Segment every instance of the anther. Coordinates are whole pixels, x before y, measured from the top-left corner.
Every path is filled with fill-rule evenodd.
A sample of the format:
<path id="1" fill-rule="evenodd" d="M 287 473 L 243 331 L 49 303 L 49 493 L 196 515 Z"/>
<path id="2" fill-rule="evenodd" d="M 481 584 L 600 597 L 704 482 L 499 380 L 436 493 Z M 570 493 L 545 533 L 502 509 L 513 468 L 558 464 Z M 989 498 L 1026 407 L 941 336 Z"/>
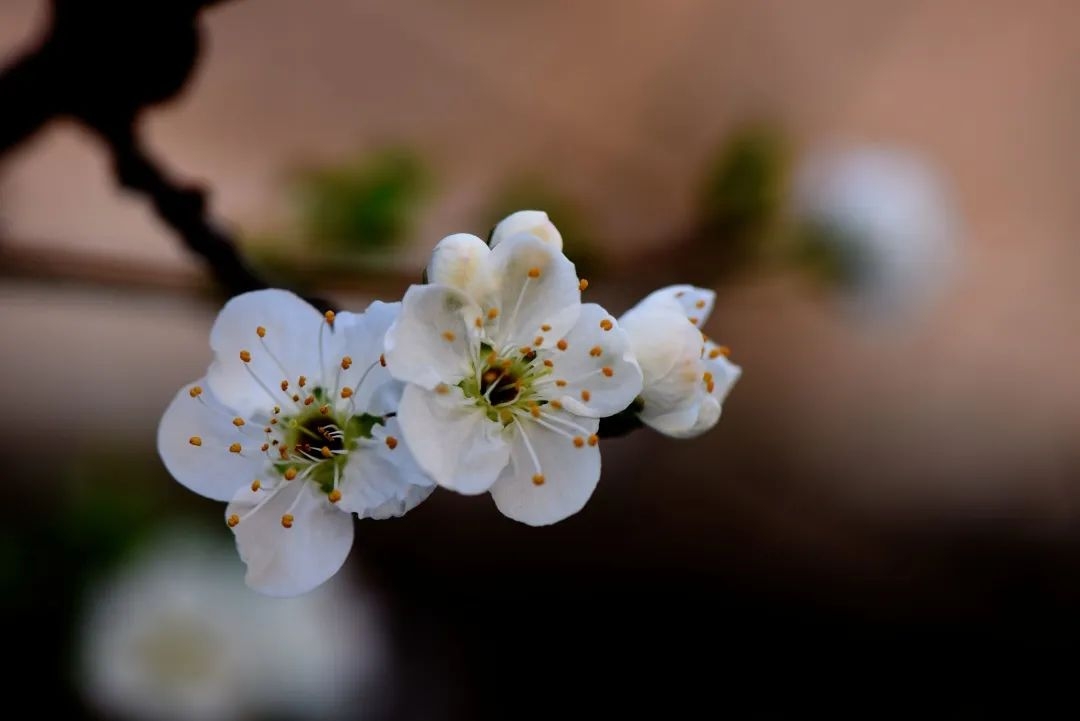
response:
<path id="1" fill-rule="evenodd" d="M 328 415 L 329 411 L 329 406 L 324 404 L 319 408 L 319 412 L 323 415 Z"/>
<path id="2" fill-rule="evenodd" d="M 344 356 L 341 361 L 341 368 L 344 370 L 348 370 L 351 366 L 353 361 L 350 356 Z"/>
<path id="3" fill-rule="evenodd" d="M 543 364 L 545 366 L 549 368 L 551 368 L 554 366 L 554 362 L 550 359 L 544 359 Z"/>
<path id="4" fill-rule="evenodd" d="M 380 354 L 379 362 L 382 367 L 386 367 L 387 363 L 384 354 Z"/>
<path id="5" fill-rule="evenodd" d="M 529 269 L 527 274 L 529 278 L 535 279 L 540 276 L 540 268 L 534 267 Z"/>
<path id="6" fill-rule="evenodd" d="M 573 443 L 575 447 L 580 448 L 585 445 L 585 439 L 581 436 L 575 436 L 573 439 Z"/>
<path id="7" fill-rule="evenodd" d="M 543 344 L 544 340 L 543 336 L 536 336 L 533 341 L 533 345 L 535 346 L 539 346 Z"/>
<path id="8" fill-rule="evenodd" d="M 579 279 L 579 291 L 585 291 L 589 285 L 589 281 L 584 278 Z"/>
<path id="9" fill-rule="evenodd" d="M 706 385 L 707 392 L 711 394 L 714 392 L 715 388 L 715 384 L 713 381 L 709 381 Z"/>
<path id="10" fill-rule="evenodd" d="M 245 422 L 243 418 L 239 417 L 235 417 L 232 422 L 234 426 L 239 427 L 245 426 Z"/>
<path id="11" fill-rule="evenodd" d="M 200 386 L 193 386 L 189 391 L 190 397 L 195 398 L 202 394 L 203 390 Z"/>
<path id="12" fill-rule="evenodd" d="M 239 524 L 240 520 L 239 516 L 237 514 L 233 514 L 228 517 L 227 521 L 227 525 L 231 528 L 235 527 Z"/>
<path id="13" fill-rule="evenodd" d="M 544 323 L 541 327 L 541 331 L 547 333 L 545 332 L 549 332 L 552 328 L 551 325 Z"/>
<path id="14" fill-rule="evenodd" d="M 543 474 L 537 473 L 532 476 L 532 483 L 536 486 L 542 486 L 545 482 L 545 478 Z"/>
<path id="15" fill-rule="evenodd" d="M 451 331 L 447 330 L 442 333 L 442 337 L 449 342 L 453 342 L 457 336 Z"/>
<path id="16" fill-rule="evenodd" d="M 268 451 L 270 444 L 268 443 L 263 443 L 260 449 L 263 453 L 264 452 Z"/>
<path id="17" fill-rule="evenodd" d="M 260 338 L 264 338 L 266 334 L 266 330 L 264 326 L 259 326 L 255 329 L 257 334 Z"/>
<path id="18" fill-rule="evenodd" d="M 449 391 L 449 386 L 444 383 L 439 383 L 435 388 L 435 392 L 439 394 L 447 394 Z"/>
<path id="19" fill-rule="evenodd" d="M 393 436 L 388 436 L 385 438 L 385 442 L 390 451 L 396 448 L 398 444 L 398 440 Z"/>
<path id="20" fill-rule="evenodd" d="M 302 388 L 306 386 L 307 380 L 306 376 L 302 375 L 298 377 L 298 385 Z"/>
<path id="21" fill-rule="evenodd" d="M 601 370 L 604 376 L 608 377 L 612 377 L 614 373 L 613 368 L 605 366 Z"/>
<path id="22" fill-rule="evenodd" d="M 297 471 L 295 467 L 290 467 L 284 472 L 284 477 L 287 481 L 291 481 L 295 479 L 297 475 Z"/>
<path id="23" fill-rule="evenodd" d="M 275 405 L 273 409 L 273 414 L 277 415 L 281 412 L 280 406 L 276 405 Z"/>
<path id="24" fill-rule="evenodd" d="M 275 425 L 278 423 L 278 419 L 276 418 L 271 418 L 270 423 L 271 425 Z"/>
<path id="25" fill-rule="evenodd" d="M 567 381 L 562 379 L 557 379 L 555 382 L 556 386 L 560 387 L 564 387 L 567 385 Z"/>
<path id="26" fill-rule="evenodd" d="M 349 387 L 344 387 L 340 392 L 341 398 L 350 398 L 353 394 L 353 389 Z"/>
<path id="27" fill-rule="evenodd" d="M 304 399 L 304 405 L 306 406 L 311 405 L 314 401 L 314 396 L 309 396 Z M 294 400 L 298 400 L 299 396 L 294 396 Z"/>
<path id="28" fill-rule="evenodd" d="M 533 352 L 533 348 L 527 345 L 519 348 L 519 352 L 523 355 L 527 355 Z"/>
<path id="29" fill-rule="evenodd" d="M 613 327 L 613 323 L 611 319 L 606 318 L 600 321 L 600 327 L 605 331 L 610 331 Z"/>
<path id="30" fill-rule="evenodd" d="M 487 312 L 487 317 L 489 320 L 493 320 L 497 318 L 499 314 L 498 308 L 492 307 Z"/>
<path id="31" fill-rule="evenodd" d="M 193 436 L 189 438 L 189 443 L 193 446 L 197 447 L 202 445 L 202 441 L 201 437 L 197 436 Z"/>
<path id="32" fill-rule="evenodd" d="M 705 383 L 709 383 L 713 381 L 713 375 L 711 372 L 707 371 L 703 373 L 703 379 Z"/>
<path id="33" fill-rule="evenodd" d="M 330 448 L 326 446 L 321 448 L 321 454 L 324 458 L 328 458 L 332 457 L 332 453 Z"/>
<path id="34" fill-rule="evenodd" d="M 531 403 L 529 408 L 531 415 L 535 418 L 539 418 L 541 415 L 541 411 L 539 405 L 535 403 Z"/>
<path id="35" fill-rule="evenodd" d="M 561 410 L 563 407 L 562 403 L 558 400 L 551 400 L 550 403 L 551 407 L 557 410 Z"/>
<path id="36" fill-rule="evenodd" d="M 500 364 L 503 368 L 508 369 L 513 365 L 513 359 L 507 358 L 502 360 L 501 364 Z"/>
<path id="37" fill-rule="evenodd" d="M 585 402 L 589 402 L 591 398 L 591 393 L 587 389 L 583 389 L 580 394 L 583 401 Z"/>
<path id="38" fill-rule="evenodd" d="M 244 362 L 247 363 L 251 361 L 251 353 L 246 350 L 241 350 L 239 354 L 240 359 Z"/>
<path id="39" fill-rule="evenodd" d="M 332 503 L 338 503 L 341 499 L 342 495 L 340 490 L 334 488 L 328 495 L 328 500 Z"/>
<path id="40" fill-rule="evenodd" d="M 287 529 L 293 527 L 294 518 L 292 514 L 285 513 L 281 518 L 281 525 Z"/>
<path id="41" fill-rule="evenodd" d="M 241 444 L 237 443 L 230 444 L 229 451 L 232 453 L 237 454 L 241 453 L 242 449 Z"/>
<path id="42" fill-rule="evenodd" d="M 699 309 L 703 309 L 706 305 L 706 301 L 704 300 L 699 300 L 695 303 L 695 307 Z"/>
<path id="43" fill-rule="evenodd" d="M 287 391 L 289 387 L 289 383 L 288 380 L 282 380 L 280 384 L 281 390 L 283 391 Z"/>
<path id="44" fill-rule="evenodd" d="M 261 486 L 261 482 L 259 479 L 255 479 L 251 484 L 251 488 L 252 492 L 256 492 L 260 490 Z"/>
<path id="45" fill-rule="evenodd" d="M 588 437 L 588 442 L 589 446 L 595 446 L 598 444 L 599 438 L 596 434 L 593 434 Z"/>
<path id="46" fill-rule="evenodd" d="M 333 325 L 336 315 L 333 310 L 328 310 L 324 313 L 324 317 L 327 323 Z"/>
<path id="47" fill-rule="evenodd" d="M 280 457 L 283 460 L 287 460 L 289 453 L 287 445 L 283 445 L 278 448 Z"/>
<path id="48" fill-rule="evenodd" d="M 477 316 L 474 321 L 475 326 L 478 328 L 482 328 L 483 326 L 483 318 L 479 316 Z"/>
<path id="49" fill-rule="evenodd" d="M 603 354 L 603 349 L 598 345 L 591 348 L 589 352 L 590 356 L 594 357 L 598 357 Z"/>
<path id="50" fill-rule="evenodd" d="M 568 344 L 565 339 L 560 339 L 556 345 L 559 350 L 563 351 L 567 350 Z"/>
<path id="51" fill-rule="evenodd" d="M 482 379 L 483 382 L 489 385 L 495 382 L 499 377 L 499 373 L 493 369 L 489 369 L 483 374 Z"/>
<path id="52" fill-rule="evenodd" d="M 689 317 L 689 321 L 696 326 L 698 323 L 700 319 L 697 317 Z"/>
<path id="53" fill-rule="evenodd" d="M 719 346 L 710 350 L 709 355 L 709 359 L 715 359 L 720 356 L 728 357 L 731 353 L 730 349 L 726 346 Z"/>

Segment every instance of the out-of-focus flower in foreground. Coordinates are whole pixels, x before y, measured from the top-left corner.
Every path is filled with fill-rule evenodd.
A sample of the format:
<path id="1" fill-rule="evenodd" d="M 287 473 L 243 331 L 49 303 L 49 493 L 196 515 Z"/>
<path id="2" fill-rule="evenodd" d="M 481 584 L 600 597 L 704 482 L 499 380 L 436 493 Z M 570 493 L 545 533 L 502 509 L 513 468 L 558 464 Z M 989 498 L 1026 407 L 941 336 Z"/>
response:
<path id="1" fill-rule="evenodd" d="M 534 526 L 557 522 L 581 510 L 600 479 L 599 419 L 622 411 L 640 392 L 643 375 L 615 318 L 597 304 L 581 304 L 581 284 L 572 263 L 552 244 L 529 232 L 514 232 L 490 249 L 478 237 L 461 234 L 440 241 L 427 271 L 431 285 L 412 286 L 404 296 L 402 312 L 385 339 L 389 373 L 406 384 L 398 417 L 419 464 L 441 486 L 466 494 L 490 492 L 498 508 L 509 517 Z"/>
<path id="2" fill-rule="evenodd" d="M 208 721 L 268 718 L 363 718 L 376 702 L 373 686 L 386 664 L 387 644 L 379 632 L 376 606 L 342 576 L 315 592 L 296 599 L 268 599 L 244 587 L 234 553 L 205 540 L 205 535 L 173 533 L 156 541 L 131 563 L 97 587 L 89 598 L 82 627 L 78 679 L 87 701 L 107 717 L 145 721 Z"/>
<path id="3" fill-rule="evenodd" d="M 725 398 L 741 374 L 741 369 L 728 359 L 729 350 L 706 338 L 701 329 L 713 308 L 715 293 L 688 285 L 674 285 L 653 292 L 620 318 L 620 323 L 630 340 L 631 348 L 644 374 L 644 386 L 639 399 L 638 416 L 643 423 L 664 434 L 676 437 L 692 437 L 707 431 L 717 423 Z"/>
<path id="4" fill-rule="evenodd" d="M 887 147 L 856 147 L 837 152 L 823 152 L 809 157 L 796 174 L 794 189 L 794 209 L 799 221 L 805 225 L 803 251 L 837 282 L 856 311 L 872 318 L 906 313 L 936 298 L 953 269 L 956 256 L 957 217 L 943 181 L 930 164 L 916 154 Z"/>
<path id="5" fill-rule="evenodd" d="M 400 304 L 373 303 L 365 313 L 323 314 L 293 294 L 276 289 L 246 293 L 227 302 L 210 331 L 214 360 L 205 377 L 181 389 L 163 416 L 158 433 L 159 452 L 170 473 L 189 489 L 216 500 L 229 501 L 225 519 L 235 534 L 240 555 L 247 565 L 247 583 L 269 595 L 288 596 L 308 591 L 330 578 L 342 565 L 353 542 L 353 514 L 379 519 L 403 514 L 426 498 L 435 486 L 414 463 L 394 415 L 403 386 L 388 375 L 382 354 L 384 333 L 398 315 Z"/>

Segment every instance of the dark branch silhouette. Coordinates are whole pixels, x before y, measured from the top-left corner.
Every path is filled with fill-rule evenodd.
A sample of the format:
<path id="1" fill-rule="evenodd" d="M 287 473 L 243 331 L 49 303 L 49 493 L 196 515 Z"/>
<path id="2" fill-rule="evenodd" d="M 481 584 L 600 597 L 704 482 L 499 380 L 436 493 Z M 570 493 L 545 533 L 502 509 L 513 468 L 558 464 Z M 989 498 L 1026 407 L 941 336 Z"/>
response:
<path id="1" fill-rule="evenodd" d="M 218 282 L 232 295 L 268 286 L 244 261 L 230 235 L 207 218 L 204 190 L 179 183 L 148 153 L 139 137 L 139 119 L 144 110 L 179 96 L 193 72 L 201 50 L 199 11 L 221 0 L 102 0 L 92 3 L 81 0 L 52 0 L 49 28 L 40 42 L 0 73 L 0 159 L 56 118 L 70 118 L 85 126 L 105 144 L 111 156 L 118 185 L 148 197 L 158 215 L 193 252 L 201 256 Z"/>

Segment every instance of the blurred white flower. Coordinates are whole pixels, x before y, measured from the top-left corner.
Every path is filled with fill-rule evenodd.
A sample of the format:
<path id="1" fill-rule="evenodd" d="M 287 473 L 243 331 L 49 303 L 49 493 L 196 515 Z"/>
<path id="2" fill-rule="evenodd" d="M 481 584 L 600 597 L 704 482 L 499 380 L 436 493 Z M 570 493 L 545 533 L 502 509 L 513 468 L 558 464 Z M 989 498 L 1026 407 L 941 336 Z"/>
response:
<path id="1" fill-rule="evenodd" d="M 247 566 L 246 583 L 269 595 L 286 596 L 307 592 L 330 578 L 342 565 L 353 543 L 352 513 L 377 519 L 401 515 L 425 499 L 435 486 L 415 464 L 394 415 L 403 388 L 385 370 L 382 354 L 384 333 L 399 313 L 401 303 L 373 303 L 365 313 L 322 314 L 295 295 L 279 289 L 240 294 L 225 304 L 210 333 L 215 358 L 205 378 L 180 390 L 160 421 L 157 446 L 167 468 L 180 483 L 207 497 L 229 502 L 225 519 L 236 535 L 238 549 Z"/>
<path id="2" fill-rule="evenodd" d="M 400 424 L 420 466 L 442 486 L 467 494 L 491 493 L 498 508 L 508 517 L 532 525 L 549 525 L 581 510 L 600 479 L 599 418 L 623 411 L 641 391 L 642 374 L 615 319 L 597 304 L 581 304 L 581 285 L 572 263 L 554 246 L 527 232 L 508 236 L 491 250 L 476 236 L 450 235 L 435 250 L 427 272 L 432 285 L 412 286 L 405 295 L 401 314 L 386 336 L 386 357 L 391 375 L 407 383 L 399 411 Z"/>
<path id="3" fill-rule="evenodd" d="M 285 717 L 317 719 L 362 718 L 378 704 L 376 683 L 387 664 L 387 645 L 380 633 L 375 604 L 343 576 L 300 599 L 271 599 L 249 590 L 241 581 L 237 559 L 229 549 L 189 539 L 205 535 L 172 533 L 155 541 L 133 561 L 95 588 L 88 599 L 81 630 L 78 681 L 88 702 L 106 716 L 138 721 L 207 721 Z"/>
<path id="4" fill-rule="evenodd" d="M 948 280 L 956 255 L 957 218 L 943 181 L 928 162 L 912 153 L 889 147 L 854 147 L 838 152 L 823 152 L 809 157 L 796 174 L 794 203 L 796 215 L 814 229 L 813 240 L 829 256 L 828 260 L 854 309 L 873 318 L 891 314 L 904 314 L 935 299 Z"/>
<path id="5" fill-rule="evenodd" d="M 552 246 L 556 250 L 561 252 L 564 248 L 561 234 L 545 212 L 536 210 L 523 210 L 511 214 L 501 221 L 493 230 L 490 240 L 490 247 L 494 247 L 508 238 L 520 234 L 529 234 Z"/>
<path id="6" fill-rule="evenodd" d="M 712 311 L 715 292 L 686 285 L 674 285 L 653 292 L 620 318 L 620 323 L 630 340 L 630 346 L 644 374 L 644 386 L 640 396 L 641 408 L 637 415 L 643 423 L 664 434 L 676 437 L 692 437 L 711 429 L 719 419 L 724 400 L 741 374 L 741 369 L 728 360 L 728 350 L 707 339 L 700 329 Z"/>

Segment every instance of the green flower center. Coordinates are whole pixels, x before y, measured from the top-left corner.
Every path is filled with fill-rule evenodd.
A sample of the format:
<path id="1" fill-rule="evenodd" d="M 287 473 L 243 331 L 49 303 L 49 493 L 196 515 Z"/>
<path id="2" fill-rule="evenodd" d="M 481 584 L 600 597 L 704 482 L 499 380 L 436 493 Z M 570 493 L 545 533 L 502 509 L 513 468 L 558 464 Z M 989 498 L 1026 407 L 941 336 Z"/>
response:
<path id="1" fill-rule="evenodd" d="M 507 424 L 513 420 L 515 411 L 526 410 L 546 405 L 547 401 L 539 398 L 536 386 L 538 381 L 551 373 L 551 368 L 538 359 L 536 351 L 527 346 L 499 355 L 490 345 L 482 344 L 478 358 L 473 363 L 473 373 L 459 384 L 466 397 L 473 399 L 477 405 L 485 409 L 489 419 Z"/>

